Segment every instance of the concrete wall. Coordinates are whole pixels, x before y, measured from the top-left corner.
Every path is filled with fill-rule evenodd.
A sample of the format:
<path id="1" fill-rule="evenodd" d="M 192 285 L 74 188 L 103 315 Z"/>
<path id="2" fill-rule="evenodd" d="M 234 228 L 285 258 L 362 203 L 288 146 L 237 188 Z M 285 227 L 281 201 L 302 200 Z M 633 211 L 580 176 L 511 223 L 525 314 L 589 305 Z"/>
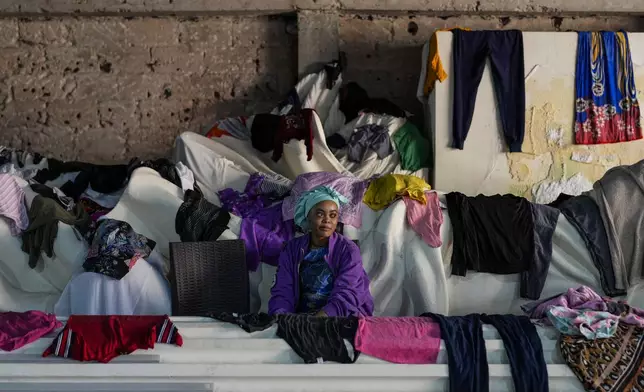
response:
<path id="1" fill-rule="evenodd" d="M 135 156 L 148 157 L 166 154 L 178 133 L 188 130 L 198 131 L 217 118 L 266 110 L 275 104 L 296 80 L 297 36 L 287 34 L 285 19 L 269 17 L 134 18 L 114 17 L 59 17 L 47 20 L 0 19 L 0 144 L 29 149 L 65 158 L 97 162 L 123 161 Z"/>
<path id="2" fill-rule="evenodd" d="M 490 69 L 488 65 L 479 86 L 473 119 L 463 150 L 450 149 L 452 126 L 451 95 L 453 86 L 449 78 L 443 83 L 437 83 L 431 109 L 433 126 L 436 131 L 435 185 L 437 189 L 456 190 L 470 195 L 504 193 L 511 193 L 544 203 L 552 202 L 560 192 L 575 194 L 590 189 L 593 182 L 601 177 L 610 167 L 634 163 L 644 158 L 644 140 L 604 145 L 573 145 L 574 104 L 577 33 L 523 33 L 526 81 L 526 125 L 522 153 L 509 153 L 502 136 Z M 636 86 L 641 100 L 641 90 L 644 85 L 644 33 L 629 34 Z M 444 66 L 450 73 L 452 33 L 439 33 L 439 50 Z"/>
<path id="3" fill-rule="evenodd" d="M 461 0 L 269 0 L 244 0 L 240 1 L 228 0 L 69 0 L 0 0 L 0 12 L 16 14 L 41 14 L 45 13 L 82 14 L 111 13 L 218 13 L 226 12 L 233 13 L 277 13 L 301 10 L 355 12 L 406 13 L 410 12 L 431 13 L 439 12 L 452 13 L 532 13 L 555 14 L 599 13 L 624 14 L 644 14 L 644 5 L 641 1 L 603 0 Z"/>
<path id="4" fill-rule="evenodd" d="M 185 130 L 199 131 L 218 118 L 264 111 L 278 102 L 309 64 L 328 61 L 338 49 L 346 52 L 350 63 L 345 77 L 366 87 L 373 96 L 387 97 L 417 115 L 417 122 L 422 122 L 423 109 L 414 96 L 420 64 L 420 47 L 436 28 L 458 25 L 473 28 L 516 28 L 533 31 L 553 31 L 571 29 L 625 29 L 638 32 L 644 28 L 638 15 L 644 12 L 644 3 L 614 5 L 607 1 L 539 1 L 497 2 L 420 0 L 412 1 L 250 0 L 234 2 L 209 0 L 113 0 L 91 1 L 63 0 L 0 0 L 0 144 L 33 150 L 63 158 L 97 162 L 118 162 L 133 156 L 150 157 L 166 154 L 175 136 Z M 589 16 L 593 12 L 611 16 Z"/>

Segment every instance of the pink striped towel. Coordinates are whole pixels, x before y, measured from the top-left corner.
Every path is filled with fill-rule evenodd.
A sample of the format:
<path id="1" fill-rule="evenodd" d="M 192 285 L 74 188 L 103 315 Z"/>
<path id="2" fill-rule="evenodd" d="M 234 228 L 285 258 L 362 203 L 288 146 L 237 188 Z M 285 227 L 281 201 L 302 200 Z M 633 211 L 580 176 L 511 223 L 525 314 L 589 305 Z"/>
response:
<path id="1" fill-rule="evenodd" d="M 6 174 L 0 174 L 0 219 L 4 219 L 8 222 L 11 235 L 17 236 L 28 227 L 29 221 L 25 203 L 25 194 L 23 190 L 16 181 L 13 176 Z"/>

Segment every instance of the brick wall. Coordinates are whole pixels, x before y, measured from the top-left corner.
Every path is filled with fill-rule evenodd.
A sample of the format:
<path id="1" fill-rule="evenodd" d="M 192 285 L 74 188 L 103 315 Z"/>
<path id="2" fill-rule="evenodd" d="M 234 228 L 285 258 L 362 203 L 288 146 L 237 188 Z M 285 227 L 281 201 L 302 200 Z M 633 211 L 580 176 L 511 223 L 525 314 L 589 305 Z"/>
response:
<path id="1" fill-rule="evenodd" d="M 61 158 L 97 162 L 120 162 L 134 156 L 145 158 L 166 155 L 176 135 L 186 130 L 199 131 L 217 118 L 258 112 L 273 107 L 297 79 L 297 34 L 292 27 L 294 16 L 151 17 L 147 16 L 61 16 L 32 19 L 10 17 L 0 20 L 0 144 L 51 154 Z M 532 31 L 619 29 L 641 32 L 644 27 L 639 16 L 586 17 L 512 16 L 386 16 L 343 14 L 339 20 L 340 49 L 348 54 L 349 66 L 344 79 L 357 81 L 373 95 L 388 98 L 421 117 L 422 110 L 415 97 L 421 47 L 435 28 L 459 26 L 481 29 L 514 28 Z"/>

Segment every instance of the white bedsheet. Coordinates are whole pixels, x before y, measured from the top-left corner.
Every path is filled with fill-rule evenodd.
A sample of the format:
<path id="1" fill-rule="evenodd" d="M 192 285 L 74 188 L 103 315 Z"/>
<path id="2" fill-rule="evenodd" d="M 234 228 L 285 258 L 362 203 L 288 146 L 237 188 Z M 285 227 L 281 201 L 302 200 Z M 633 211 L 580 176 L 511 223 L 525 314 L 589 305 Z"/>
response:
<path id="1" fill-rule="evenodd" d="M 371 287 L 376 303 L 376 313 L 389 315 L 414 314 L 428 310 L 447 313 L 447 284 L 443 270 L 441 249 L 430 248 L 407 226 L 404 203 L 400 202 L 378 213 L 363 205 L 363 226 L 366 230 L 347 227 L 347 235 L 360 241 L 365 267 L 373 281 Z M 157 250 L 165 260 L 165 270 L 168 270 L 168 242 L 180 241 L 174 229 L 174 218 L 181 201 L 181 192 L 177 187 L 161 178 L 154 170 L 142 168 L 135 171 L 121 201 L 107 217 L 128 221 L 134 230 L 158 242 Z M 266 310 L 275 268 L 264 264 L 261 269 L 250 274 L 252 310 Z M 220 239 L 238 239 L 240 219 L 233 216 L 229 228 Z M 163 286 L 148 286 L 142 289 L 140 296 L 152 299 Z M 238 169 L 227 167 L 224 172 L 231 175 L 236 169 L 240 179 L 229 178 L 239 184 L 242 178 L 249 178 Z M 208 186 L 214 193 L 227 185 L 222 182 L 211 182 Z M 210 161 L 217 167 L 231 164 L 211 157 Z M 198 182 L 204 181 L 199 175 L 195 172 Z M 447 223 L 443 228 L 449 231 Z M 160 290 L 157 295 L 164 296 Z"/>
<path id="2" fill-rule="evenodd" d="M 174 155 L 175 160 L 182 161 L 192 169 L 184 159 L 190 154 L 196 154 L 192 149 L 201 150 L 205 147 L 215 153 L 234 162 L 238 166 L 250 173 L 257 171 L 269 173 L 278 173 L 293 180 L 299 174 L 318 171 L 324 171 L 350 174 L 335 157 L 326 144 L 321 123 L 318 116 L 314 114 L 315 123 L 313 129 L 314 136 L 313 145 L 313 156 L 311 161 L 307 161 L 305 142 L 294 139 L 284 145 L 283 155 L 277 163 L 272 160 L 272 152 L 266 153 L 261 153 L 253 147 L 250 141 L 241 140 L 230 136 L 226 136 L 210 139 L 194 133 L 188 132 L 181 134 L 178 138 L 175 146 Z"/>
<path id="3" fill-rule="evenodd" d="M 43 254 L 35 269 L 31 269 L 28 265 L 28 255 L 21 250 L 22 240 L 20 236 L 16 237 L 11 236 L 6 221 L 0 219 L 0 311 L 17 311 L 32 310 L 52 311 L 58 297 L 74 273 L 80 270 L 87 248 L 83 241 L 79 239 L 71 226 L 59 222 L 57 238 L 54 244 L 52 259 Z M 36 195 L 25 183 L 22 184 L 25 192 L 28 206 Z"/>
<path id="4" fill-rule="evenodd" d="M 81 314 L 171 314 L 171 298 L 169 284 L 165 278 L 169 271 L 169 243 L 181 241 L 175 230 L 175 216 L 183 200 L 183 191 L 175 185 L 164 179 L 155 171 L 149 168 L 140 168 L 134 171 L 122 197 L 117 205 L 105 218 L 127 221 L 137 233 L 142 234 L 156 242 L 154 251 L 147 260 L 139 261 L 123 279 L 117 280 L 95 273 L 83 272 L 74 277 L 67 286 L 56 305 L 55 310 L 58 315 Z M 240 219 L 233 216 L 229 225 L 232 229 L 225 230 L 220 239 L 238 239 Z"/>
<path id="5" fill-rule="evenodd" d="M 72 278 L 59 299 L 54 309 L 54 313 L 61 318 L 75 314 L 106 315 L 157 315 L 172 314 L 170 286 L 168 282 L 156 267 L 162 266 L 163 262 L 159 254 L 155 251 L 146 259 L 140 259 L 120 281 L 101 274 L 90 272 L 83 272 Z"/>
<path id="6" fill-rule="evenodd" d="M 155 250 L 166 259 L 169 257 L 169 242 L 181 242 L 175 230 L 175 220 L 176 214 L 183 201 L 183 191 L 178 187 L 162 178 L 159 173 L 149 168 L 140 168 L 135 170 L 120 202 L 106 217 L 128 222 L 135 231 L 157 242 Z M 241 220 L 237 217 L 231 216 L 230 228 L 222 233 L 221 239 L 233 239 L 237 237 Z"/>
<path id="7" fill-rule="evenodd" d="M 362 212 L 363 226 L 359 229 L 345 226 L 347 235 L 359 241 L 364 267 L 371 280 L 370 289 L 374 299 L 376 315 L 417 315 L 427 311 L 445 314 L 449 313 L 448 291 L 447 280 L 445 275 L 441 248 L 431 248 L 411 229 L 406 220 L 406 207 L 401 200 L 380 211 L 374 211 L 363 204 Z M 449 228 L 449 219 L 445 227 Z"/>
<path id="8" fill-rule="evenodd" d="M 382 173 L 412 174 L 427 179 L 429 170 L 423 169 L 413 172 L 400 168 L 400 159 L 397 152 L 382 160 L 378 159 L 374 151 L 369 151 L 362 163 L 349 162 L 345 151 L 340 151 L 337 157 L 331 152 L 324 139 L 317 115 L 316 120 L 313 157 L 312 161 L 307 161 L 306 149 L 303 141 L 292 140 L 284 146 L 283 157 L 276 163 L 271 158 L 272 153 L 262 153 L 253 148 L 250 142 L 227 136 L 210 139 L 192 132 L 184 132 L 176 139 L 173 160 L 186 164 L 195 174 L 195 179 L 206 188 L 210 188 L 209 182 L 223 183 L 221 177 L 230 178 L 229 174 L 220 172 L 222 167 L 234 166 L 247 174 L 258 172 L 278 174 L 293 180 L 299 175 L 305 173 L 323 171 L 350 175 L 365 179 Z M 373 115 L 363 115 L 350 124 L 364 125 L 370 123 L 382 124 L 392 129 L 403 120 L 389 116 Z M 228 186 L 239 190 L 239 182 L 231 182 Z M 203 191 L 212 194 L 212 188 Z M 229 166 L 222 165 L 227 159 Z"/>
<path id="9" fill-rule="evenodd" d="M 406 119 L 386 115 L 362 114 L 357 118 L 345 124 L 345 116 L 339 109 L 339 92 L 342 81 L 341 75 L 330 90 L 326 88 L 327 78 L 325 70 L 315 74 L 307 75 L 298 82 L 294 88 L 300 100 L 302 108 L 308 108 L 316 111 L 313 129 L 313 158 L 308 162 L 304 141 L 292 140 L 284 146 L 284 156 L 277 162 L 271 161 L 272 152 L 262 153 L 253 148 L 249 140 L 241 140 L 231 136 L 214 137 L 210 143 L 202 140 L 207 138 L 197 134 L 185 133 L 179 137 L 179 141 L 175 149 L 175 158 L 185 162 L 190 151 L 183 149 L 185 143 L 198 142 L 202 147 L 191 147 L 197 149 L 207 148 L 234 162 L 241 168 L 250 173 L 254 171 L 267 172 L 276 172 L 292 180 L 298 175 L 309 172 L 322 171 L 351 174 L 360 178 L 369 178 L 377 174 L 390 173 L 413 174 L 401 168 L 399 152 L 395 150 L 390 156 L 379 160 L 374 151 L 369 151 L 362 162 L 357 163 L 348 161 L 346 148 L 332 152 L 326 143 L 326 138 L 339 132 L 347 141 L 356 127 L 368 124 L 377 124 L 387 126 L 390 137 L 404 125 Z M 273 114 L 282 114 L 291 107 L 287 106 L 281 111 L 277 108 L 273 110 Z M 427 179 L 427 170 L 422 170 L 415 174 Z"/>
<path id="10" fill-rule="evenodd" d="M 520 306 L 528 301 L 519 298 L 519 275 L 497 275 L 482 273 L 468 272 L 466 277 L 451 276 L 451 223 L 445 209 L 442 230 L 443 246 L 437 249 L 427 246 L 407 223 L 404 203 L 397 202 L 382 211 L 374 211 L 363 204 L 363 226 L 359 229 L 345 225 L 345 234 L 351 238 L 359 240 L 365 268 L 371 279 L 371 291 L 375 300 L 375 307 L 377 315 L 416 315 L 425 311 L 457 315 L 480 312 L 521 314 Z M 601 293 L 599 275 L 579 234 L 564 216 L 560 216 L 553 240 L 553 257 L 542 298 L 585 284 Z M 237 152 L 230 150 L 226 156 L 220 156 L 207 145 L 216 142 L 195 134 L 185 133 L 177 139 L 177 158 L 187 157 L 186 165 L 194 170 L 196 180 L 214 192 L 226 187 L 226 181 L 232 181 L 238 189 L 242 188 L 250 173 L 258 169 L 253 167 L 247 173 L 236 160 Z M 269 297 L 274 268 L 269 266 L 263 266 L 255 275 L 255 281 L 259 280 L 259 288 L 253 292 L 262 309 L 266 311 L 266 303 Z M 644 306 L 644 283 L 640 289 L 629 292 L 628 300 L 636 306 Z M 225 182 L 216 174 L 222 165 L 226 166 Z"/>
<path id="11" fill-rule="evenodd" d="M 520 314 L 520 305 L 527 301 L 519 299 L 519 280 L 517 275 L 506 276 L 469 272 L 466 277 L 450 277 L 451 229 L 448 213 L 444 211 L 445 222 L 441 229 L 444 245 L 440 248 L 431 248 L 407 225 L 405 203 L 397 202 L 382 211 L 374 211 L 363 205 L 363 228 L 345 227 L 346 236 L 359 240 L 365 268 L 371 279 L 371 291 L 375 299 L 376 315 L 415 315 L 427 311 L 456 315 L 476 312 Z M 61 293 L 72 276 L 79 273 L 87 248 L 78 240 L 69 226 L 61 224 L 55 246 L 56 258 L 44 261 L 42 271 L 32 270 L 27 266 L 27 257 L 20 249 L 20 239 L 9 236 L 6 223 L 0 222 L 0 303 L 1 309 L 22 311 L 30 309 L 52 310 Z M 108 217 L 126 221 L 138 232 L 156 241 L 160 260 L 155 264 L 164 274 L 168 271 L 169 242 L 179 241 L 174 224 L 176 213 L 182 202 L 182 191 L 151 169 L 141 168 L 134 172 L 121 200 Z M 542 298 L 584 284 L 600 292 L 599 276 L 579 235 L 572 225 L 562 216 L 555 231 L 552 261 Z M 242 188 L 249 175 L 234 164 L 206 149 L 210 157 L 193 155 L 198 167 L 194 167 L 188 162 L 183 162 L 194 171 L 199 184 L 206 184 L 213 194 L 233 183 L 237 189 Z M 138 285 L 138 292 L 132 287 L 123 288 L 120 298 L 131 297 L 133 302 L 121 305 L 121 309 L 137 309 L 136 298 L 145 299 L 138 307 L 148 309 L 156 307 L 155 298 L 167 298 L 167 285 L 154 283 Z M 265 265 L 256 272 L 251 273 L 251 309 L 266 310 L 275 268 Z M 627 299 L 634 306 L 644 307 L 644 285 L 640 282 L 630 291 Z M 240 219 L 233 217 L 221 239 L 238 239 Z M 88 303 L 97 303 L 98 297 L 115 288 L 97 288 L 92 294 L 85 291 Z M 62 299 L 61 305 L 72 309 L 92 309 L 89 304 L 84 307 Z M 76 294 L 87 282 L 77 283 L 80 274 L 68 289 Z M 224 176 L 209 176 L 209 170 L 225 165 Z M 95 309 L 108 309 L 108 305 L 96 305 Z"/>
<path id="12" fill-rule="evenodd" d="M 345 124 L 345 116 L 339 109 L 339 92 L 342 81 L 342 75 L 338 79 L 331 90 L 326 88 L 327 76 L 325 70 L 319 73 L 307 75 L 295 87 L 304 108 L 315 109 L 320 120 L 316 131 L 322 130 L 322 132 L 316 132 L 314 141 L 318 138 L 322 140 L 336 133 L 341 134 L 345 140 L 348 140 L 357 127 L 369 124 L 383 125 L 388 128 L 388 133 L 391 138 L 405 123 L 407 119 L 370 113 L 362 113 L 355 119 Z M 314 148 L 322 148 L 325 158 L 333 162 L 333 166 L 340 166 L 342 171 L 347 171 L 359 178 L 367 179 L 375 175 L 386 173 L 409 174 L 415 174 L 428 180 L 428 173 L 426 169 L 414 173 L 402 169 L 400 165 L 400 155 L 393 143 L 394 153 L 383 159 L 378 159 L 375 152 L 369 151 L 361 163 L 352 162 L 347 159 L 347 151 L 346 147 L 332 153 L 324 141 L 321 146 L 315 145 Z M 299 142 L 300 150 L 304 142 Z M 295 176 L 305 172 L 295 172 Z"/>

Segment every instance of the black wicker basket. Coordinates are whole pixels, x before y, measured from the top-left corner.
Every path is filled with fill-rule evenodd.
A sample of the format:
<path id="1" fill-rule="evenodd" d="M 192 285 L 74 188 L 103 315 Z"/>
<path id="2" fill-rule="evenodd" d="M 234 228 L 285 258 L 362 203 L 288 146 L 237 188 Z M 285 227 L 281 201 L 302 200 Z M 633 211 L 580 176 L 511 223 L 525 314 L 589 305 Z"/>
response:
<path id="1" fill-rule="evenodd" d="M 249 285 L 249 279 L 245 253 L 245 243 L 241 240 L 222 240 L 205 242 L 180 242 L 170 243 L 170 259 L 171 263 L 170 280 L 172 291 L 172 311 L 174 316 L 201 316 L 219 312 L 238 313 L 246 313 L 250 312 Z"/>

